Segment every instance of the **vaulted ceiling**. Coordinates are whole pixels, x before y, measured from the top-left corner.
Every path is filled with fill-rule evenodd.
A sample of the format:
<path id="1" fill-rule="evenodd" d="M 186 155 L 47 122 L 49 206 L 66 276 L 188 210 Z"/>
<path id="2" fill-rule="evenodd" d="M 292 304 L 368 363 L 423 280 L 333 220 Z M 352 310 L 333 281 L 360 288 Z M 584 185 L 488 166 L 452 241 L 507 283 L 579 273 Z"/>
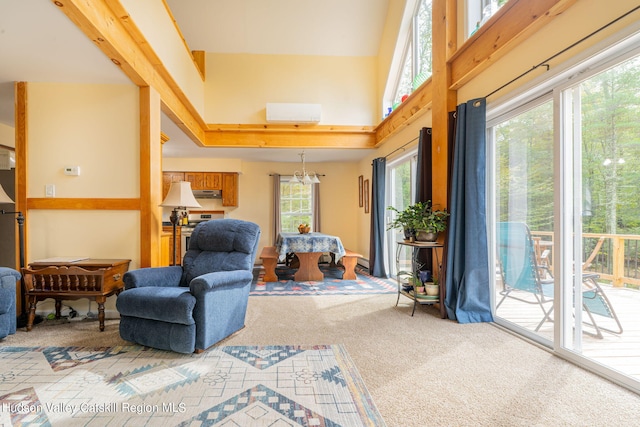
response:
<path id="1" fill-rule="evenodd" d="M 306 0 L 166 0 L 190 48 L 207 52 L 355 56 L 375 56 L 378 50 L 389 0 L 325 0 L 321 2 Z M 0 122 L 13 126 L 13 81 L 95 83 L 129 83 L 126 77 L 51 1 L 0 0 Z M 163 117 L 163 129 L 172 139 L 166 145 L 167 155 L 181 157 L 209 155 L 180 134 L 180 130 Z M 298 161 L 297 150 L 272 151 L 249 149 L 239 149 L 224 155 L 216 148 L 215 157 L 239 157 L 269 160 Z M 331 150 L 319 150 L 313 161 L 336 160 Z M 341 151 L 340 159 L 344 161 L 363 156 L 361 150 Z"/>

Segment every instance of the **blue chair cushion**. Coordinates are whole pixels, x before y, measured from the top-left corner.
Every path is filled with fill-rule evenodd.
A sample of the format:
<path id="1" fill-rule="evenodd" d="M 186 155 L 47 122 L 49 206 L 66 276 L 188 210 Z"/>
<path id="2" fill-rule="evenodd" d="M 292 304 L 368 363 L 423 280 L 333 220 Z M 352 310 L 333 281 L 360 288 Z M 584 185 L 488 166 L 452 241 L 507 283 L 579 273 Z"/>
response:
<path id="1" fill-rule="evenodd" d="M 121 315 L 179 324 L 190 325 L 195 323 L 192 313 L 196 303 L 195 297 L 190 293 L 189 288 L 181 287 L 144 287 L 125 290 L 118 295 L 116 302 L 116 307 Z"/>
<path id="2" fill-rule="evenodd" d="M 4 314 L 9 312 L 12 306 L 13 302 L 12 295 L 16 293 L 6 289 L 0 288 L 0 314 Z"/>

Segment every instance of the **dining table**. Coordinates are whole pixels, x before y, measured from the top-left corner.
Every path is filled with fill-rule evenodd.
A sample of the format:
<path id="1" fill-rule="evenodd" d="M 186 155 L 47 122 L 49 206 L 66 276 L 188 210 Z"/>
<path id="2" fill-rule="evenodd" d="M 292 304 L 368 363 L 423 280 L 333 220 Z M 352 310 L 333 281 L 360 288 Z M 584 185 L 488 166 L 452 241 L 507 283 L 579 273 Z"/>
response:
<path id="1" fill-rule="evenodd" d="M 324 280 L 324 275 L 318 266 L 319 257 L 324 253 L 333 253 L 337 261 L 347 253 L 339 237 L 317 232 L 302 233 L 280 232 L 276 242 L 276 251 L 278 252 L 280 261 L 284 261 L 288 253 L 293 253 L 299 258 L 299 266 L 294 276 L 294 281 L 320 281 Z"/>

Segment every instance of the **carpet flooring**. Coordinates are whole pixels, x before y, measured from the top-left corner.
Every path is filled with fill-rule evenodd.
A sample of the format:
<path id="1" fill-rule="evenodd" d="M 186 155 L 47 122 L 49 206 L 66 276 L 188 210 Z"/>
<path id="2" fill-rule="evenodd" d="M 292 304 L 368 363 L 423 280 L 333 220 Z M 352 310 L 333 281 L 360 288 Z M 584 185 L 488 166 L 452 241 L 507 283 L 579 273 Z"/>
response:
<path id="1" fill-rule="evenodd" d="M 133 345 L 101 348 L 73 347 L 0 347 L 0 362 L 3 366 L 0 387 L 0 425 L 27 426 L 59 425 L 72 426 L 140 425 L 191 426 L 383 426 L 384 422 L 371 400 L 362 380 L 344 347 L 340 345 L 288 346 L 226 346 L 213 348 L 201 354 L 183 355 Z"/>
<path id="2" fill-rule="evenodd" d="M 388 279 L 383 279 L 371 276 L 360 266 L 356 267 L 357 280 L 342 280 L 343 267 L 331 267 L 327 264 L 320 264 L 319 268 L 324 273 L 324 281 L 313 281 L 297 282 L 293 280 L 296 269 L 292 269 L 285 266 L 278 266 L 275 271 L 280 280 L 276 282 L 264 282 L 265 269 L 261 267 L 256 267 L 253 272 L 254 276 L 250 292 L 250 296 L 277 296 L 342 295 L 381 294 L 397 294 L 397 286 L 395 281 Z"/>

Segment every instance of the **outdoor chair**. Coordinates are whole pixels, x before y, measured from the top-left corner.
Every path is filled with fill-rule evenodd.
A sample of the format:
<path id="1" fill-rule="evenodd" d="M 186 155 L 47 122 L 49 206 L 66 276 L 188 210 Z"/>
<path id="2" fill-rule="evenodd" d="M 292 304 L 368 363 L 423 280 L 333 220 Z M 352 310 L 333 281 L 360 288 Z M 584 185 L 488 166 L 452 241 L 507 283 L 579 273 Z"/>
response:
<path id="1" fill-rule="evenodd" d="M 498 257 L 503 287 L 501 292 L 502 298 L 497 305 L 496 309 L 509 297 L 525 303 L 539 305 L 543 314 L 542 319 L 536 327 L 535 331 L 539 330 L 546 320 L 551 320 L 550 315 L 553 309 L 554 280 L 547 266 L 538 266 L 534 243 L 527 224 L 515 222 L 504 222 L 498 224 Z M 528 298 L 526 294 L 530 294 L 533 298 Z"/>
<path id="2" fill-rule="evenodd" d="M 539 330 L 546 320 L 552 321 L 550 316 L 553 309 L 554 285 L 553 275 L 547 266 L 538 265 L 534 241 L 527 224 L 516 222 L 504 222 L 498 224 L 498 257 L 502 279 L 503 289 L 500 293 L 502 297 L 496 308 L 508 297 L 527 303 L 540 305 L 543 313 L 543 318 L 534 330 Z M 582 331 L 598 338 L 603 338 L 601 331 L 619 334 L 623 332 L 622 325 L 605 293 L 597 281 L 599 275 L 595 273 L 589 273 L 581 270 L 583 287 L 582 292 L 582 307 L 590 320 L 583 323 L 594 328 L 596 332 Z M 582 265 L 583 270 L 591 264 L 603 244 L 604 238 L 600 238 L 591 254 Z M 616 324 L 615 328 L 604 327 L 598 324 L 594 315 L 609 318 Z M 522 291 L 527 292 L 533 295 L 534 299 L 522 297 Z M 549 302 L 549 309 L 545 307 Z"/>

